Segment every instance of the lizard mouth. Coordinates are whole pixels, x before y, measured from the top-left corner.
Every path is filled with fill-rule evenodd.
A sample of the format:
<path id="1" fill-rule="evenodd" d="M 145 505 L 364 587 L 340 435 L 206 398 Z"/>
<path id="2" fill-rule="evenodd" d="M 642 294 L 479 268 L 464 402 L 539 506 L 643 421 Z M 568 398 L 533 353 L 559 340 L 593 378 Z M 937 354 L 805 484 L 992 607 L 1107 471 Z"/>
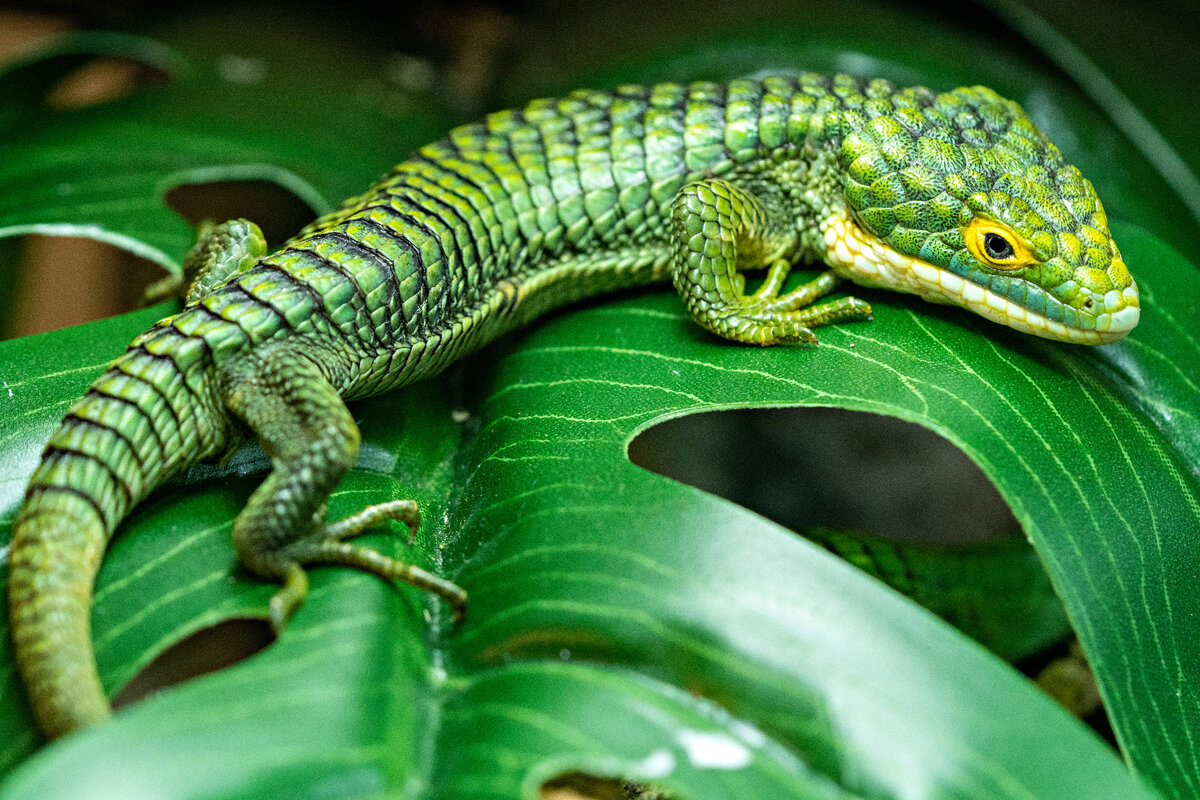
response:
<path id="1" fill-rule="evenodd" d="M 1111 343 L 1123 338 L 1139 323 L 1140 303 L 1136 284 L 1093 297 L 1093 305 L 1102 310 L 1086 314 L 1088 327 L 1074 326 L 1050 318 L 935 265 L 897 252 L 877 237 L 867 233 L 844 212 L 827 219 L 821 226 L 827 250 L 826 260 L 835 273 L 862 285 L 916 294 L 929 301 L 960 306 L 1008 327 L 1052 340 L 1091 345 Z"/>

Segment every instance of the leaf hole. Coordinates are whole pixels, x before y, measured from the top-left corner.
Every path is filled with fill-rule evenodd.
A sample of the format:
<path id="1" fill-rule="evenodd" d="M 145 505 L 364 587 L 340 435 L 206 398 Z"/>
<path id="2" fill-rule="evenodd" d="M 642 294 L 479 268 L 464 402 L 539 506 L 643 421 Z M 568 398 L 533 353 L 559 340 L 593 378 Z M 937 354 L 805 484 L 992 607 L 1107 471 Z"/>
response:
<path id="1" fill-rule="evenodd" d="M 942 544 L 980 543 L 1020 535 L 1019 524 L 993 484 L 968 456 L 944 438 L 916 424 L 877 414 L 829 408 L 781 408 L 711 412 L 680 417 L 646 429 L 629 444 L 629 458 L 640 467 L 728 499 L 797 532 L 816 527 L 859 531 L 894 540 Z"/>
<path id="2" fill-rule="evenodd" d="M 557 777 L 542 784 L 538 800 L 673 800 L 673 796 L 665 794 L 655 789 L 636 782 L 596 776 L 581 772 L 570 772 Z"/>
<path id="3" fill-rule="evenodd" d="M 165 201 L 171 208 L 195 226 L 204 221 L 220 222 L 237 218 L 245 218 L 259 225 L 270 246 L 274 247 L 290 238 L 317 216 L 314 209 L 294 192 L 275 182 L 263 179 L 243 179 L 184 183 L 169 189 L 165 195 Z"/>
<path id="4" fill-rule="evenodd" d="M 167 83 L 171 79 L 167 72 L 153 65 L 134 58 L 106 55 L 92 58 L 51 85 L 46 93 L 44 104 L 50 108 L 60 110 L 75 110 L 108 103 L 143 90 L 148 87 Z"/>
<path id="5" fill-rule="evenodd" d="M 90 238 L 67 236 L 28 235 L 12 239 L 12 257 L 15 264 L 10 315 L 3 331 L 4 337 L 15 337 L 48 331 L 108 317 L 135 309 L 140 306 L 145 288 L 164 275 L 161 266 L 114 245 Z"/>
<path id="6" fill-rule="evenodd" d="M 173 58 L 165 48 L 147 43 L 138 37 L 79 29 L 82 17 L 62 12 L 23 10 L 0 10 L 0 91 L 10 111 L 19 107 L 75 110 L 103 104 L 169 80 Z"/>
<path id="7" fill-rule="evenodd" d="M 30 9 L 16 9 L 7 7 L 0 11 L 0 30 L 4 31 L 0 38 L 0 65 L 22 56 L 24 52 L 40 40 L 63 32 L 70 29 L 72 21 L 68 16 L 50 11 L 37 11 Z"/>
<path id="8" fill-rule="evenodd" d="M 274 640 L 269 624 L 263 620 L 247 619 L 233 619 L 199 630 L 170 647 L 139 672 L 114 698 L 113 705 L 118 708 L 190 679 L 231 666 L 262 650 Z"/>
<path id="9" fill-rule="evenodd" d="M 728 499 L 797 532 L 902 593 L 1010 662 L 1022 662 L 1049 650 L 1071 635 L 1070 621 L 1038 557 L 998 490 L 969 457 L 946 439 L 918 425 L 882 415 L 827 408 L 789 408 L 706 413 L 676 419 L 647 429 L 629 445 L 630 460 L 646 469 Z"/>

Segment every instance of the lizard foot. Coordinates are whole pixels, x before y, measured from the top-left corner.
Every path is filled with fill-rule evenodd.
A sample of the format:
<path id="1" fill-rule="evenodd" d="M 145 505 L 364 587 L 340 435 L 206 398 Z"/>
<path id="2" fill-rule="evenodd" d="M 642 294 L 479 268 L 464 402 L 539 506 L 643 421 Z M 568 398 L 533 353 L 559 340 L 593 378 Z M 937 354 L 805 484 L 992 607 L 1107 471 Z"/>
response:
<path id="1" fill-rule="evenodd" d="M 811 328 L 835 322 L 872 319 L 872 311 L 868 304 L 854 297 L 847 297 L 816 305 L 811 304 L 836 288 L 838 278 L 829 271 L 787 293 L 780 294 L 791 265 L 782 259 L 770 265 L 765 282 L 755 293 L 712 311 L 712 328 L 722 336 L 742 342 L 764 345 L 797 342 L 815 344 L 818 340 Z"/>
<path id="2" fill-rule="evenodd" d="M 788 257 L 797 253 L 797 238 L 794 221 L 776 199 L 760 197 L 725 180 L 713 178 L 683 186 L 672 203 L 671 217 L 674 246 L 671 277 L 692 319 L 702 327 L 730 340 L 763 346 L 794 342 L 817 343 L 812 328 L 835 322 L 871 319 L 871 307 L 857 298 L 842 298 L 817 305 L 811 305 L 836 287 L 837 277 L 827 272 L 789 292 L 780 295 L 790 267 Z M 745 281 L 742 270 L 767 266 L 768 274 L 762 286 L 753 295 L 744 295 Z"/>
<path id="3" fill-rule="evenodd" d="M 462 619 L 466 611 L 467 595 L 459 586 L 414 565 L 394 559 L 366 546 L 350 544 L 347 540 L 364 534 L 388 521 L 402 521 L 410 528 L 409 543 L 413 541 L 420 519 L 416 504 L 410 500 L 398 500 L 366 507 L 361 511 L 338 522 L 326 525 L 321 533 L 291 542 L 273 555 L 281 563 L 279 573 L 285 585 L 271 599 L 269 607 L 270 622 L 276 633 L 281 632 L 307 595 L 308 582 L 304 566 L 312 564 L 335 564 L 359 569 L 389 580 L 399 580 L 443 598 L 450 606 L 456 622 Z"/>

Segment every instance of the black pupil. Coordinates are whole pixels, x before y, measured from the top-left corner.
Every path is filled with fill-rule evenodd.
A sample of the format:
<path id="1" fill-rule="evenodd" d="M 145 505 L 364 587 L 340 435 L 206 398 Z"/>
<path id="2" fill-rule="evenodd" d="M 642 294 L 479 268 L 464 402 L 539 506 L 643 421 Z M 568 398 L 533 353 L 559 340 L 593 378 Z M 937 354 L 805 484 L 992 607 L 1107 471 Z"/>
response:
<path id="1" fill-rule="evenodd" d="M 987 233 L 984 238 L 984 247 L 988 255 L 992 258 L 998 260 L 1004 260 L 1012 258 L 1015 254 L 1012 245 L 1003 237 L 993 233 Z"/>

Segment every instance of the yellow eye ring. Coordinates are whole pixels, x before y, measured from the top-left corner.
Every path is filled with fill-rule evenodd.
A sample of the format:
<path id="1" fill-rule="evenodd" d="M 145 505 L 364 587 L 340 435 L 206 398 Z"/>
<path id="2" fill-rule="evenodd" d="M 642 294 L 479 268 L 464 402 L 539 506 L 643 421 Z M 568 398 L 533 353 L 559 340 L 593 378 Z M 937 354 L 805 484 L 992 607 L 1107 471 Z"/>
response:
<path id="1" fill-rule="evenodd" d="M 1029 247 L 1010 227 L 999 222 L 979 217 L 975 217 L 962 231 L 966 246 L 975 257 L 984 264 L 995 269 L 1006 270 L 1016 270 L 1035 264 L 1038 260 Z"/>

